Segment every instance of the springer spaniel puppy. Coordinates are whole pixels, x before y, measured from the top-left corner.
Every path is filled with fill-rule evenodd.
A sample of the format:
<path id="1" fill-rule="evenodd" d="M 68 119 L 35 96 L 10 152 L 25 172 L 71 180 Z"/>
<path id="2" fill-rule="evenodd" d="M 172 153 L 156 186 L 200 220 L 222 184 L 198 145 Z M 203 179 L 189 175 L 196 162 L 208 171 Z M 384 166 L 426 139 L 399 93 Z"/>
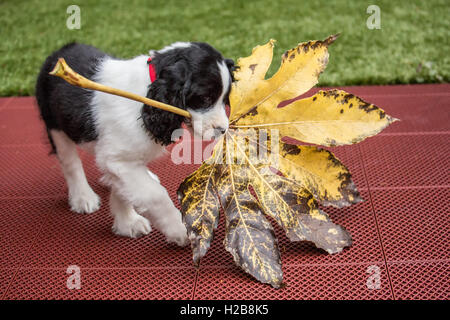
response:
<path id="1" fill-rule="evenodd" d="M 224 58 L 219 52 L 206 43 L 190 42 L 177 42 L 158 51 L 150 51 L 150 55 L 141 55 L 129 60 L 117 59 L 91 46 L 75 43 L 69 43 L 48 57 L 42 67 L 36 83 L 36 97 L 42 119 L 45 123 L 52 150 L 57 156 L 67 183 L 71 210 L 80 213 L 92 213 L 100 208 L 100 199 L 88 184 L 76 146 L 85 147 L 95 155 L 96 162 L 103 174 L 102 181 L 111 188 L 109 205 L 114 221 L 112 229 L 117 235 L 135 237 L 147 234 L 152 230 L 149 221 L 166 236 L 167 241 L 182 245 L 187 245 L 187 233 L 180 213 L 171 200 L 165 188 L 161 185 L 157 176 L 150 172 L 146 165 L 164 152 L 166 146 L 172 143 L 172 131 L 181 128 L 183 121 L 199 136 L 203 137 L 213 131 L 216 136 L 224 134 L 228 127 L 228 120 L 225 109 L 232 81 L 233 60 Z M 189 121 L 181 116 L 117 96 L 73 86 L 61 79 L 47 74 L 53 69 L 59 57 L 63 57 L 74 70 L 85 77 L 102 84 L 121 89 L 182 108 L 189 111 L 193 117 Z"/>

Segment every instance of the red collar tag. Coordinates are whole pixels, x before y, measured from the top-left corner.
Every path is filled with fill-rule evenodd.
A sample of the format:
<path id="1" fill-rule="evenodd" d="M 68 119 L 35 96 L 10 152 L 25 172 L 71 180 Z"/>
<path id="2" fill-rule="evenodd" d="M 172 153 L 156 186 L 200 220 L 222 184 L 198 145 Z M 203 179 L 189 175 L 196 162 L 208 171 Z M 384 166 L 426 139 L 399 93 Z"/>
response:
<path id="1" fill-rule="evenodd" d="M 149 72 L 151 83 L 153 83 L 156 79 L 156 72 L 154 67 L 151 62 L 152 58 L 150 57 L 149 57 L 147 62 L 149 67 Z"/>

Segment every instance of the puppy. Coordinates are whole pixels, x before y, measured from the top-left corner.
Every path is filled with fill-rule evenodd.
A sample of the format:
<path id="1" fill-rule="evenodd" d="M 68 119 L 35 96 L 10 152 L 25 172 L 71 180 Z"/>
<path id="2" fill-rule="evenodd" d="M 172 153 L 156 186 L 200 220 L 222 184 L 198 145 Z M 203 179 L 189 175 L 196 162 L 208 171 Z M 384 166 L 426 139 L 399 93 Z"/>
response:
<path id="1" fill-rule="evenodd" d="M 233 61 L 225 58 L 216 50 L 206 43 L 190 42 L 177 42 L 158 51 L 150 51 L 150 55 L 141 55 L 128 60 L 117 59 L 91 46 L 75 43 L 68 44 L 48 57 L 43 65 L 37 80 L 36 97 L 42 119 L 45 123 L 52 150 L 58 157 L 68 188 L 70 209 L 79 213 L 91 213 L 99 209 L 100 200 L 88 184 L 76 147 L 79 145 L 93 152 L 98 166 L 102 172 L 102 181 L 111 188 L 109 204 L 114 220 L 112 229 L 117 235 L 135 237 L 147 234 L 152 230 L 149 221 L 166 236 L 167 241 L 182 245 L 187 244 L 187 234 L 181 214 L 172 202 L 166 190 L 155 175 L 149 171 L 146 165 L 164 152 L 166 146 L 172 142 L 172 131 L 181 128 L 183 121 L 189 125 L 197 136 L 204 136 L 207 131 L 213 130 L 216 136 L 224 134 L 228 127 L 228 120 L 225 109 L 232 81 Z M 145 96 L 189 111 L 192 117 L 189 121 L 181 116 L 120 97 L 73 86 L 61 79 L 48 74 L 53 68 L 59 57 L 63 57 L 74 70 L 85 77 L 99 83 Z"/>

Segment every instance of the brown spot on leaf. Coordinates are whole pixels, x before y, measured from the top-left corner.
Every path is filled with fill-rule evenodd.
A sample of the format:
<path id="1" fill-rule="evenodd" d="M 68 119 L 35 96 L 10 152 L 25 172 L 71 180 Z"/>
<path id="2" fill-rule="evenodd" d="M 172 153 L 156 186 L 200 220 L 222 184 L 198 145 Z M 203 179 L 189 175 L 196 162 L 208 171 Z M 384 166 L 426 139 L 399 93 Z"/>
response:
<path id="1" fill-rule="evenodd" d="M 339 167 L 341 166 L 341 162 L 334 156 L 334 154 L 329 151 L 325 149 L 321 149 L 323 153 L 324 152 L 328 153 L 328 159 L 332 164 L 333 162 L 334 167 Z"/>
<path id="2" fill-rule="evenodd" d="M 317 48 L 318 47 L 323 44 L 323 41 L 314 41 L 313 43 L 312 41 L 311 47 L 313 50 Z"/>
<path id="3" fill-rule="evenodd" d="M 258 114 L 258 112 L 256 106 L 252 108 L 250 112 L 249 110 L 248 116 L 253 116 L 257 114 Z"/>
<path id="4" fill-rule="evenodd" d="M 298 146 L 289 144 L 284 144 L 283 146 L 283 150 L 285 153 L 286 154 L 295 155 L 300 154 L 301 150 Z"/>
<path id="5" fill-rule="evenodd" d="M 343 108 L 342 110 L 341 108 L 340 113 L 343 114 L 344 112 Z"/>
<path id="6" fill-rule="evenodd" d="M 344 98 L 344 99 L 348 100 L 354 98 L 354 95 L 349 93 L 345 95 Z"/>
<path id="7" fill-rule="evenodd" d="M 258 64 L 253 64 L 249 65 L 250 70 L 251 69 L 253 75 L 255 70 L 255 69 L 257 65 Z"/>
<path id="8" fill-rule="evenodd" d="M 324 96 L 327 97 L 334 97 L 336 100 L 339 96 L 339 94 L 338 90 L 334 89 L 326 91 L 322 91 Z"/>
<path id="9" fill-rule="evenodd" d="M 347 94 L 345 95 L 344 96 L 342 102 L 342 103 L 347 104 L 349 100 L 353 98 L 355 96 L 352 94 Z"/>
<path id="10" fill-rule="evenodd" d="M 258 114 L 257 107 L 255 106 L 252 108 L 251 108 L 249 112 L 243 115 L 240 119 L 244 119 L 248 117 L 251 117 L 257 114 Z M 225 139 L 224 140 L 225 142 Z"/>
<path id="11" fill-rule="evenodd" d="M 365 111 L 367 113 L 369 113 L 373 111 L 378 109 L 375 105 L 362 101 L 360 102 L 363 102 L 359 105 L 359 109 L 361 109 Z"/>

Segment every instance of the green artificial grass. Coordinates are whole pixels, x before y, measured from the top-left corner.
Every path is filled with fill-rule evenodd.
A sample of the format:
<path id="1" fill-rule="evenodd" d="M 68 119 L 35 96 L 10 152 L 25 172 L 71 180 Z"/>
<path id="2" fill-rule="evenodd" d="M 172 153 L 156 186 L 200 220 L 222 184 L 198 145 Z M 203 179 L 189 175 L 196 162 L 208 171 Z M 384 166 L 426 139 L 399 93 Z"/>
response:
<path id="1" fill-rule="evenodd" d="M 127 58 L 159 48 L 176 41 L 202 41 L 210 43 L 228 57 L 236 59 L 249 54 L 254 46 L 265 43 L 272 38 L 277 40 L 270 75 L 279 67 L 281 53 L 301 42 L 314 39 L 325 39 L 328 35 L 340 32 L 341 36 L 330 48 L 330 62 L 326 71 L 322 74 L 319 85 L 389 84 L 427 82 L 449 82 L 450 77 L 449 36 L 449 0 L 365 1 L 333 1 L 267 0 L 263 1 L 225 0 L 154 1 L 134 0 L 129 1 L 97 0 L 38 0 L 32 1 L 18 0 L 0 1 L 0 96 L 19 95 L 32 95 L 37 74 L 46 56 L 66 43 L 75 40 L 93 45 L 118 57 Z M 81 9 L 81 30 L 66 29 L 67 7 L 76 3 Z M 366 23 L 369 14 L 365 11 L 370 4 L 377 4 L 381 10 L 381 29 L 368 30 Z"/>

